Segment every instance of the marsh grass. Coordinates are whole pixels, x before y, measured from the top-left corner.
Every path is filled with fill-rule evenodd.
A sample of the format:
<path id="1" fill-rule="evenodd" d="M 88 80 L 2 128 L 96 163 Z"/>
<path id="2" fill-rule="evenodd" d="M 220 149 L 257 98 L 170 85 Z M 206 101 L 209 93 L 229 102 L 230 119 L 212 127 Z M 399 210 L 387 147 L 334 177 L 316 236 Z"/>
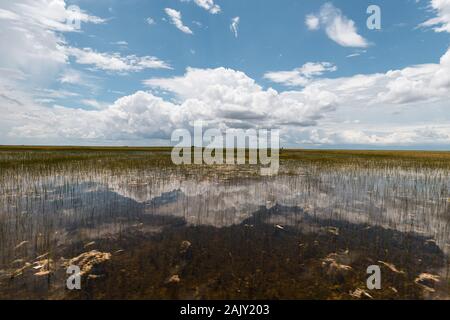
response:
<path id="1" fill-rule="evenodd" d="M 278 297 L 282 298 L 309 297 L 348 298 L 348 290 L 362 283 L 361 278 L 352 278 L 343 283 L 328 282 L 326 289 L 311 285 L 323 277 L 320 260 L 333 251 L 350 249 L 361 254 L 361 260 L 353 265 L 361 275 L 363 259 L 390 259 L 409 272 L 409 278 L 392 282 L 398 287 L 405 289 L 397 296 L 387 291 L 378 297 L 421 297 L 421 291 L 411 282 L 418 272 L 438 273 L 448 278 L 447 256 L 450 246 L 450 152 L 280 150 L 280 174 L 272 177 L 261 177 L 258 165 L 228 166 L 187 165 L 175 166 L 171 163 L 170 148 L 25 147 L 0 147 L 0 283 L 7 281 L 10 294 L 20 287 L 24 290 L 18 295 L 40 297 L 59 281 L 56 269 L 44 282 L 36 280 L 30 270 L 11 280 L 8 274 L 46 252 L 52 260 L 79 255 L 87 243 L 94 241 L 105 250 L 116 250 L 126 246 L 128 259 L 112 260 L 113 267 L 141 273 L 142 257 L 151 256 L 156 279 L 144 274 L 130 280 L 135 286 L 142 286 L 137 279 L 157 281 L 155 285 L 141 292 L 142 296 L 157 298 L 188 295 L 192 292 L 183 286 L 173 292 L 164 284 L 172 271 L 158 258 L 164 250 L 173 251 L 186 236 L 196 243 L 208 242 L 197 256 L 209 255 L 213 261 L 195 259 L 195 263 L 187 266 L 190 287 L 204 287 L 203 282 L 220 281 L 201 292 L 208 297 L 259 297 Z M 280 213 L 259 216 L 258 228 L 249 233 L 247 226 L 263 206 L 271 207 L 281 205 L 289 208 Z M 235 265 L 247 265 L 237 277 L 221 283 L 220 278 L 227 279 L 227 251 L 231 252 Z M 258 270 L 283 285 L 272 290 L 251 274 Z M 261 252 L 265 251 L 263 243 L 274 245 L 268 259 L 281 259 L 275 264 L 257 264 Z M 307 263 L 300 262 L 292 241 L 308 243 Z M 323 247 L 315 247 L 316 237 L 323 237 L 324 227 L 339 228 L 338 236 L 325 235 Z M 298 276 L 295 286 L 290 287 L 287 272 L 308 272 L 308 265 L 314 277 Z M 106 281 L 84 294 L 101 297 L 112 284 Z M 246 243 L 248 260 L 239 256 L 239 243 Z M 364 244 L 368 236 L 378 239 L 374 245 L 367 244 L 358 248 L 358 241 Z M 302 284 L 315 291 L 308 295 L 299 288 Z M 245 295 L 226 291 L 227 284 L 234 290 L 241 290 Z M 208 277 L 195 276 L 195 270 L 203 270 Z M 126 292 L 114 291 L 115 296 L 130 297 Z M 213 295 L 214 288 L 224 290 L 222 295 Z M 250 280 L 252 290 L 240 287 Z M 423 264 L 413 263 L 414 259 L 423 259 Z M 278 225 L 283 231 L 271 232 Z M 283 267 L 283 259 L 291 261 Z M 318 220 L 314 224 L 307 216 Z"/>

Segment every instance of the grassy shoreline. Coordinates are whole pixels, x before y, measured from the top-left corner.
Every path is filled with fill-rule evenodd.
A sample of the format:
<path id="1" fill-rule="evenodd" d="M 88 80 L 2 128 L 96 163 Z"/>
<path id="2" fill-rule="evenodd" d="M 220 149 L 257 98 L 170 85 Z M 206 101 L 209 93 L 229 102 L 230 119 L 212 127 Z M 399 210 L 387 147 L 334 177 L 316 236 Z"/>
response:
<path id="1" fill-rule="evenodd" d="M 144 158 L 150 155 L 145 161 L 148 165 L 155 161 L 171 165 L 170 156 L 172 147 L 92 147 L 70 146 L 0 146 L 0 167 L 13 166 L 17 164 L 25 165 L 92 160 L 100 159 L 109 163 L 126 162 Z M 399 167 L 413 167 L 450 168 L 450 151 L 416 151 L 364 150 L 334 150 L 280 149 L 280 162 L 283 163 L 291 161 L 329 166 L 354 164 L 369 167 L 392 166 Z"/>

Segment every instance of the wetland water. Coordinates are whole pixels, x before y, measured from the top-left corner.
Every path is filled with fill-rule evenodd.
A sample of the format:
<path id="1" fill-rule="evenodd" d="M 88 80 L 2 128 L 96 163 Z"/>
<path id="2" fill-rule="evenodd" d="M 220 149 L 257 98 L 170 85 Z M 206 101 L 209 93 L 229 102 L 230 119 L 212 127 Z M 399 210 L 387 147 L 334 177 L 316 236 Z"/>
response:
<path id="1" fill-rule="evenodd" d="M 170 162 L 170 151 L 165 149 L 34 149 L 0 149 L 0 298 L 7 299 L 356 299 L 436 299 L 449 297 L 450 211 L 450 153 L 328 152 L 298 151 L 282 152 L 279 175 L 261 178 L 258 166 L 173 166 Z M 82 273 L 82 290 L 66 290 L 66 267 L 74 264 L 80 266 Z M 382 273 L 381 290 L 368 290 L 366 268 L 371 265 L 379 265 Z"/>

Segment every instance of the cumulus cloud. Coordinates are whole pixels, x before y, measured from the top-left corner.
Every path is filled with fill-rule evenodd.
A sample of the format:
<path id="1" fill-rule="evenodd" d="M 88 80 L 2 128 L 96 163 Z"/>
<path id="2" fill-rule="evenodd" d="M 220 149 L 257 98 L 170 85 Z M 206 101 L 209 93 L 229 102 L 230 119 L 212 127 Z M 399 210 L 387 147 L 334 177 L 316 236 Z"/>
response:
<path id="1" fill-rule="evenodd" d="M 431 0 L 430 6 L 437 16 L 430 19 L 421 24 L 421 26 L 426 27 L 432 27 L 437 32 L 450 32 L 450 0 Z"/>
<path id="2" fill-rule="evenodd" d="M 171 129 L 170 125 L 166 126 L 170 121 L 170 104 L 148 93 L 136 92 L 135 94 L 119 99 L 113 104 L 100 110 L 71 109 L 60 106 L 54 106 L 50 108 L 40 108 L 39 110 L 27 109 L 27 123 L 16 127 L 8 134 L 12 137 L 21 136 L 45 139 L 57 138 L 87 140 L 94 139 L 98 141 L 144 138 L 154 138 L 160 136 L 166 137 Z M 86 99 L 83 104 L 89 103 L 93 105 L 98 103 Z"/>
<path id="3" fill-rule="evenodd" d="M 173 129 L 186 128 L 195 120 L 203 120 L 207 126 L 218 128 L 280 128 L 283 139 L 292 145 L 305 144 L 335 145 L 340 144 L 367 145 L 416 145 L 421 143 L 425 145 L 450 144 L 447 101 L 450 97 L 450 50 L 443 55 L 438 63 L 422 64 L 388 72 L 339 78 L 313 78 L 334 67 L 330 65 L 312 64 L 303 66 L 300 73 L 305 77 L 310 77 L 309 82 L 300 90 L 279 92 L 272 89 L 264 89 L 243 72 L 225 68 L 207 69 L 187 68 L 185 75 L 168 78 L 155 78 L 146 80 L 144 84 L 149 87 L 149 91 L 140 91 L 120 99 L 111 105 L 98 110 L 79 110 L 60 107 L 27 109 L 26 117 L 20 117 L 20 123 L 11 131 L 10 135 L 67 139 L 82 138 L 103 141 L 147 139 L 168 139 Z M 15 100 L 22 104 L 29 103 L 9 94 L 10 102 L 5 102 L 11 109 L 16 108 Z M 171 100 L 158 97 L 152 92 L 170 91 Z"/>
<path id="4" fill-rule="evenodd" d="M 288 86 L 296 87 L 297 86 L 304 86 L 311 82 L 314 78 L 323 74 L 326 72 L 332 72 L 337 70 L 337 67 L 331 63 L 327 62 L 313 63 L 305 63 L 302 67 L 289 71 L 282 71 L 268 72 L 263 77 L 273 82 L 282 84 Z"/>
<path id="5" fill-rule="evenodd" d="M 238 37 L 238 28 L 240 21 L 240 17 L 235 17 L 231 19 L 230 29 L 233 33 L 236 38 Z"/>
<path id="6" fill-rule="evenodd" d="M 182 16 L 180 12 L 176 10 L 169 8 L 165 8 L 165 11 L 169 18 L 172 24 L 176 26 L 179 30 L 187 34 L 193 34 L 192 30 L 188 27 L 183 24 L 182 20 Z"/>
<path id="7" fill-rule="evenodd" d="M 148 56 L 139 57 L 135 55 L 122 56 L 118 53 L 100 53 L 95 51 L 90 48 L 78 49 L 80 48 L 67 48 L 68 55 L 73 56 L 78 64 L 89 65 L 95 66 L 94 68 L 106 71 L 125 72 L 134 72 L 141 71 L 145 69 L 171 69 L 170 65 L 165 62 L 160 60 L 156 57 Z"/>
<path id="8" fill-rule="evenodd" d="M 28 112 L 28 121 L 14 128 L 11 133 L 12 136 L 75 139 L 119 140 L 136 139 L 168 139 L 174 129 L 187 128 L 195 120 L 204 120 L 207 125 L 222 128 L 253 128 L 262 127 L 267 128 L 291 125 L 300 127 L 314 125 L 326 111 L 333 108 L 334 95 L 324 92 L 318 92 L 314 89 L 295 93 L 279 93 L 272 89 L 265 90 L 242 72 L 224 68 L 210 69 L 199 69 L 189 68 L 183 76 L 171 78 L 152 79 L 145 82 L 149 87 L 170 91 L 176 96 L 176 102 L 162 99 L 149 92 L 139 91 L 133 94 L 119 99 L 113 104 L 100 110 L 89 110 L 64 108 L 60 106 L 42 109 L 37 112 Z"/>
<path id="9" fill-rule="evenodd" d="M 300 134 L 301 138 L 296 142 L 300 144 L 323 145 L 366 145 L 382 147 L 389 146 L 397 147 L 402 146 L 406 147 L 411 146 L 422 146 L 445 145 L 450 143 L 450 127 L 447 123 L 446 125 L 429 125 L 425 126 L 421 125 L 404 127 L 400 126 L 395 129 L 380 130 L 374 129 L 341 129 L 337 128 L 327 129 L 306 129 Z"/>
<path id="10" fill-rule="evenodd" d="M 334 91 L 343 95 L 351 93 L 354 99 L 365 99 L 372 104 L 405 104 L 429 101 L 443 99 L 449 96 L 450 82 L 450 49 L 441 58 L 438 64 L 429 64 L 415 65 L 398 70 L 392 70 L 385 73 L 365 75 L 357 75 L 352 77 L 324 80 L 315 85 L 320 85 L 324 88 L 336 86 Z"/>
<path id="11" fill-rule="evenodd" d="M 360 35 L 358 33 L 354 21 L 349 19 L 343 15 L 341 10 L 337 8 L 331 3 L 325 3 L 320 9 L 319 13 L 315 14 L 310 14 L 306 16 L 305 23 L 309 30 L 318 30 L 322 27 L 330 39 L 342 46 L 347 47 L 359 47 L 364 48 L 369 46 L 368 41 Z"/>
<path id="12" fill-rule="evenodd" d="M 185 76 L 170 78 L 161 78 L 146 80 L 145 84 L 150 87 L 165 90 L 174 93 L 183 106 L 189 106 L 184 116 L 187 121 L 198 118 L 222 124 L 248 127 L 265 126 L 271 127 L 286 123 L 296 123 L 300 125 L 310 125 L 317 119 L 321 117 L 321 113 L 332 107 L 333 97 L 325 92 L 320 93 L 309 91 L 305 91 L 296 95 L 288 93 L 279 93 L 272 89 L 265 90 L 252 79 L 242 72 L 224 68 L 210 69 L 202 69 L 188 68 Z"/>

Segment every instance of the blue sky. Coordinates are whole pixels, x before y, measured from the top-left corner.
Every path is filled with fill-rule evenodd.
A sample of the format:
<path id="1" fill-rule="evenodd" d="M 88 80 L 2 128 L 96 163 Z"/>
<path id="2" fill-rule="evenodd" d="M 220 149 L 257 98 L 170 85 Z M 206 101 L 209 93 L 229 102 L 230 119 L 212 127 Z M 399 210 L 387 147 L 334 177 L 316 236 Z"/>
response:
<path id="1" fill-rule="evenodd" d="M 0 121 L 0 144 L 166 145 L 173 130 L 189 126 L 193 120 L 203 119 L 213 128 L 280 128 L 283 146 L 320 148 L 404 148 L 447 149 L 450 145 L 450 77 L 450 52 L 450 0 L 343 1 L 291 0 L 100 0 L 94 1 L 32 0 L 0 1 L 1 52 L 0 65 L 0 109 L 5 116 Z M 374 4 L 381 8 L 381 30 L 369 30 L 366 25 L 368 6 Z M 74 16 L 80 23 L 80 30 L 67 23 Z M 75 5 L 82 11 L 75 14 L 71 5 Z"/>
<path id="2" fill-rule="evenodd" d="M 445 34 L 437 34 L 429 30 L 413 30 L 433 14 L 427 12 L 426 2 L 418 3 L 414 0 L 377 2 L 382 9 L 382 29 L 378 31 L 369 30 L 365 27 L 368 16 L 366 9 L 373 1 L 337 1 L 333 3 L 359 26 L 359 33 L 374 44 L 366 54 L 353 59 L 346 58 L 350 54 L 359 52 L 359 48 L 343 47 L 330 40 L 325 33 L 309 32 L 304 23 L 305 16 L 318 10 L 325 1 L 309 0 L 281 0 L 277 1 L 245 0 L 215 1 L 220 5 L 222 13 L 213 15 L 191 2 L 183 2 L 179 0 L 125 1 L 101 1 L 70 1 L 98 16 L 111 19 L 108 23 L 97 25 L 83 24 L 84 33 L 67 34 L 66 39 L 80 47 L 88 47 L 107 52 L 117 51 L 142 55 L 154 55 L 170 63 L 175 70 L 149 70 L 123 78 L 109 78 L 108 85 L 131 94 L 141 87 L 139 81 L 156 76 L 171 76 L 183 74 L 187 67 L 206 68 L 226 67 L 242 71 L 265 86 L 277 86 L 262 77 L 269 70 L 290 70 L 311 61 L 330 61 L 339 66 L 338 70 L 329 77 L 349 76 L 358 73 L 373 73 L 402 68 L 410 65 L 437 61 L 448 48 L 450 37 Z M 163 9 L 170 7 L 180 11 L 186 24 L 193 30 L 194 35 L 185 35 L 164 19 L 169 19 Z M 235 38 L 229 27 L 231 19 L 236 16 L 240 17 L 238 39 Z M 125 49 L 113 43 L 125 40 L 128 44 Z M 146 21 L 149 17 L 155 20 L 155 25 L 149 25 Z M 203 26 L 197 26 L 194 22 L 200 22 Z M 104 99 L 112 98 L 105 94 Z"/>

